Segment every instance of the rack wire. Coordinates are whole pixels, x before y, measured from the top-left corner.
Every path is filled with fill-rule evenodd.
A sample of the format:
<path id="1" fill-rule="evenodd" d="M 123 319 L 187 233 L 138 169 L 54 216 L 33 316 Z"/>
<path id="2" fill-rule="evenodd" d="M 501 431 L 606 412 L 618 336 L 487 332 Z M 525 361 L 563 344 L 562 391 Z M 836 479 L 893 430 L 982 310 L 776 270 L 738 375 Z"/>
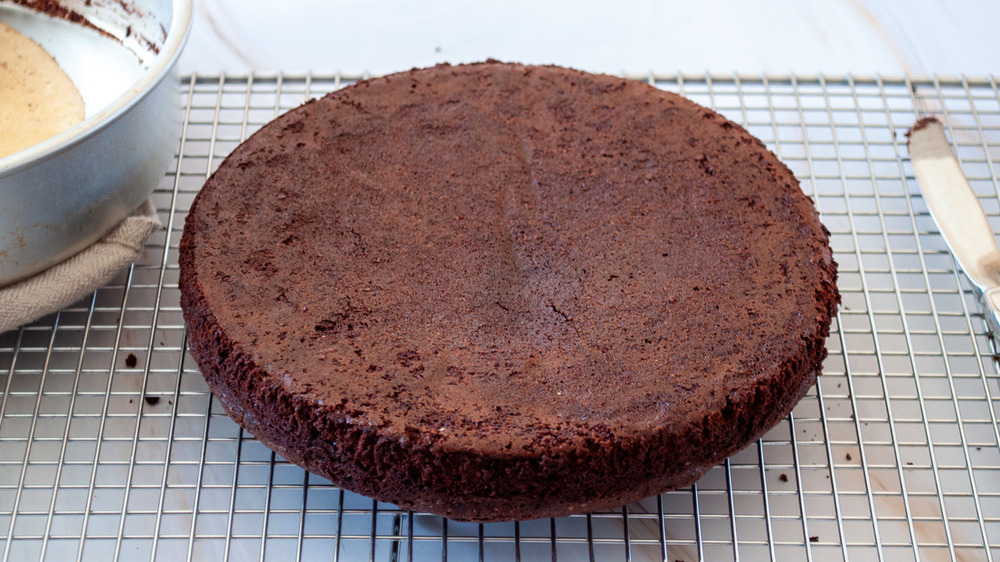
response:
<path id="1" fill-rule="evenodd" d="M 187 350 L 177 286 L 177 247 L 185 215 L 206 177 L 241 140 L 281 112 L 363 77 L 334 74 L 256 74 L 240 76 L 187 76 L 180 83 L 185 118 L 174 164 L 152 195 L 166 229 L 154 233 L 136 264 L 80 303 L 0 337 L 0 543 L 5 560 L 89 560 L 449 560 L 992 560 L 1000 557 L 1000 380 L 997 359 L 969 283 L 958 270 L 922 200 L 905 148 L 905 131 L 924 113 L 943 116 L 956 153 L 996 232 L 1000 231 L 1000 95 L 995 78 L 663 75 L 634 76 L 718 110 L 766 142 L 795 172 L 831 232 L 843 302 L 835 321 L 822 378 L 784 422 L 690 486 L 611 511 L 564 518 L 478 525 L 409 512 L 347 492 L 281 459 L 230 420 L 209 392 Z"/>

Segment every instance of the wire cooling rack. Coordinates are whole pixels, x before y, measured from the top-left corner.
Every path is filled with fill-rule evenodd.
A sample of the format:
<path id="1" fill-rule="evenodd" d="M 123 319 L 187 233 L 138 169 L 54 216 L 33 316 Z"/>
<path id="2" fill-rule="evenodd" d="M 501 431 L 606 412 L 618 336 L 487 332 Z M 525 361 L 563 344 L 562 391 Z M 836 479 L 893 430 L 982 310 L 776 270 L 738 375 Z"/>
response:
<path id="1" fill-rule="evenodd" d="M 958 270 L 924 205 L 907 156 L 904 133 L 921 114 L 942 115 L 958 156 L 995 229 L 1000 232 L 1000 97 L 995 79 L 666 75 L 634 76 L 719 110 L 768 144 L 795 171 L 832 233 L 843 303 L 833 327 L 823 376 L 790 416 L 757 442 L 708 472 L 697 484 L 612 511 L 558 519 L 478 525 L 411 513 L 341 490 L 276 456 L 230 420 L 209 392 L 187 350 L 177 286 L 177 247 L 186 211 L 206 177 L 242 139 L 281 112 L 354 81 L 359 77 L 313 75 L 189 76 L 181 81 L 185 123 L 175 162 L 152 196 L 166 228 L 154 234 L 134 267 L 74 306 L 0 337 L 0 543 L 7 560 L 87 560 L 473 560 L 991 560 L 1000 556 L 1000 447 L 998 366 L 970 285 Z"/>

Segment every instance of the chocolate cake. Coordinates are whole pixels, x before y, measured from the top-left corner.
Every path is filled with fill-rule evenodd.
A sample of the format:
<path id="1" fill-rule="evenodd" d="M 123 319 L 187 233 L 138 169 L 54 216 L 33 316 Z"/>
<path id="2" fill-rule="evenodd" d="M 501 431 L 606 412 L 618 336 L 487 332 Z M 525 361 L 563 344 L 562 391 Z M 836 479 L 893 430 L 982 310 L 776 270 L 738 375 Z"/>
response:
<path id="1" fill-rule="evenodd" d="M 552 67 L 536 67 L 490 62 L 463 66 L 439 66 L 359 82 L 289 112 L 258 131 L 228 157 L 201 190 L 187 218 L 180 249 L 180 289 L 191 349 L 210 387 L 233 418 L 281 456 L 352 491 L 400 506 L 464 520 L 489 521 L 557 516 L 614 507 L 687 484 L 782 420 L 816 380 L 838 296 L 828 235 L 790 170 L 745 130 L 706 108 L 640 82 Z"/>

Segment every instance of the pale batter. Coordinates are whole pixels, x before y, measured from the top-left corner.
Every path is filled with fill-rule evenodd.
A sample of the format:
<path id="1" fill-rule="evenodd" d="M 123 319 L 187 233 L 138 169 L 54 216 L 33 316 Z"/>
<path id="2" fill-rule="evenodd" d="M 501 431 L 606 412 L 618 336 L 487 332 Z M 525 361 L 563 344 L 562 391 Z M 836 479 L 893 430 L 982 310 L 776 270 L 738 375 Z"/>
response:
<path id="1" fill-rule="evenodd" d="M 83 120 L 85 114 L 83 98 L 70 79 L 51 56 L 36 43 L 8 26 L 0 23 L 0 158 L 17 152 L 51 137 Z"/>

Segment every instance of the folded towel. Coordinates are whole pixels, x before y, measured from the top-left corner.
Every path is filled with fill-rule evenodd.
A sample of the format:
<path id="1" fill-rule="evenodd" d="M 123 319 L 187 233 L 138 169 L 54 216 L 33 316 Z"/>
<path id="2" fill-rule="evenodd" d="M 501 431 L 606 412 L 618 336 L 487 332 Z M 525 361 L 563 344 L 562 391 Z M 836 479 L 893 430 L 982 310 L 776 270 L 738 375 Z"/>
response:
<path id="1" fill-rule="evenodd" d="M 110 281 L 116 273 L 131 263 L 142 249 L 148 236 L 160 225 L 156 211 L 151 202 L 147 200 L 113 230 L 95 243 L 63 261 L 33 276 L 0 288 L 0 333 L 16 328 L 72 304 Z"/>

